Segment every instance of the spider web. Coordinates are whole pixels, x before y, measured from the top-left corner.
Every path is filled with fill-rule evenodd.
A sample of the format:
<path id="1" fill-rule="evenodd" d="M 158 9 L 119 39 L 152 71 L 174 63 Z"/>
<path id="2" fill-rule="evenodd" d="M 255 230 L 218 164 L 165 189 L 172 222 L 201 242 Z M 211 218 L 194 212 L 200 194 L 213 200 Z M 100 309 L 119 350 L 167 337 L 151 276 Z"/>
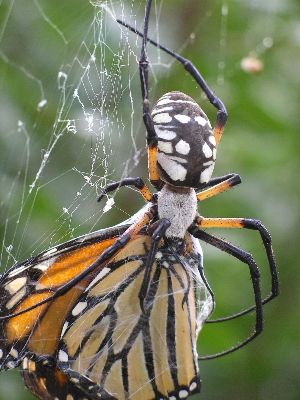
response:
<path id="1" fill-rule="evenodd" d="M 0 260 L 2 271 L 13 265 L 54 245 L 85 233 L 117 223 L 127 218 L 143 204 L 133 189 L 118 190 L 99 205 L 95 200 L 105 185 L 128 176 L 138 176 L 147 177 L 144 129 L 141 116 L 141 99 L 138 68 L 138 61 L 140 50 L 140 39 L 116 23 L 115 17 L 141 29 L 145 2 L 138 0 L 98 1 L 83 2 L 78 0 L 60 6 L 58 10 L 43 0 L 34 0 L 26 5 L 12 1 L 6 3 L 1 18 L 0 43 L 0 58 L 4 81 L 0 99 L 4 117 L 1 122 L 1 170 L 0 174 L 2 241 Z M 172 28 L 170 21 L 177 13 L 164 17 L 164 1 L 153 5 L 150 30 L 152 38 L 180 52 L 194 42 L 198 27 L 189 27 L 185 38 L 178 38 L 176 32 L 176 19 Z M 212 16 L 219 16 L 220 24 L 216 34 L 218 51 L 215 84 L 221 90 L 225 80 L 228 6 L 225 0 L 218 5 L 209 6 L 205 13 L 207 24 Z M 148 47 L 151 64 L 151 100 L 155 99 L 155 93 L 161 95 L 164 90 L 155 86 L 162 75 L 167 79 L 174 66 L 174 61 L 155 48 Z M 15 80 L 15 90 L 12 94 L 4 82 L 6 78 Z M 19 94 L 24 100 L 15 101 Z M 211 306 L 207 303 L 207 314 Z"/>
<path id="2" fill-rule="evenodd" d="M 9 149 L 3 152 L 2 160 L 3 166 L 1 180 L 3 237 L 2 241 L 1 264 L 5 268 L 18 260 L 20 256 L 24 257 L 86 231 L 94 230 L 100 226 L 102 217 L 113 206 L 113 199 L 99 206 L 96 202 L 97 194 L 110 181 L 130 174 L 140 161 L 141 148 L 138 149 L 136 136 L 141 122 L 136 122 L 136 109 L 135 100 L 137 65 L 137 42 L 129 43 L 129 33 L 121 29 L 112 17 L 116 14 L 124 18 L 132 13 L 134 2 L 121 2 L 107 6 L 105 2 L 97 4 L 85 4 L 87 25 L 75 37 L 65 32 L 55 24 L 47 13 L 46 4 L 33 0 L 31 7 L 34 19 L 39 19 L 42 27 L 56 37 L 53 43 L 58 42 L 58 54 L 65 53 L 48 63 L 56 69 L 56 76 L 51 75 L 49 82 L 43 79 L 43 72 L 30 64 L 27 59 L 16 62 L 13 54 L 9 54 L 10 49 L 1 51 L 1 59 L 6 70 L 13 70 L 22 84 L 30 86 L 32 95 L 25 110 L 15 109 L 6 101 L 6 109 L 10 108 L 14 111 L 9 113 L 12 118 L 4 121 L 3 149 Z M 9 42 L 12 25 L 18 20 L 21 7 L 11 2 L 7 9 L 2 31 L 3 48 Z M 43 221 L 35 218 L 35 209 L 50 194 L 48 208 L 56 208 L 57 218 L 51 221 Z M 4 169 L 12 158 L 15 172 Z M 135 21 L 136 15 L 132 14 L 131 23 Z M 42 52 L 42 56 L 47 57 L 47 50 Z M 44 124 L 45 118 L 49 118 L 48 124 Z M 40 130 L 46 126 L 47 133 Z M 38 40 L 38 33 L 32 40 Z M 28 247 L 28 233 L 30 237 Z"/>
<path id="3" fill-rule="evenodd" d="M 78 1 L 63 5 L 58 11 L 44 1 L 34 0 L 26 5 L 12 1 L 4 5 L 0 35 L 1 48 L 0 53 L 3 92 L 0 99 L 4 117 L 1 122 L 1 205 L 2 243 L 0 259 L 2 271 L 21 261 L 54 245 L 88 232 L 111 225 L 127 218 L 143 204 L 136 193 L 134 197 L 131 189 L 123 189 L 124 193 L 117 191 L 99 205 L 96 200 L 104 185 L 128 176 L 147 176 L 144 128 L 142 124 L 138 61 L 140 50 L 140 39 L 114 20 L 120 18 L 133 26 L 142 27 L 145 2 L 136 0 L 100 1 L 85 3 Z M 148 48 L 151 59 L 151 84 L 154 88 L 159 75 L 168 74 L 174 61 L 166 58 L 157 48 Z M 153 37 L 158 41 L 167 29 L 158 24 L 163 2 L 159 5 L 153 4 L 151 26 L 154 31 Z M 208 304 L 200 303 L 204 313 L 208 314 L 212 305 L 208 298 Z M 13 93 L 9 84 L 5 85 L 5 78 L 15 80 Z M 190 41 L 189 36 L 178 50 L 182 50 Z M 172 47 L 176 37 L 167 44 Z M 60 21 L 60 15 L 65 15 L 64 21 Z"/>
<path id="4" fill-rule="evenodd" d="M 140 87 L 138 69 L 138 61 L 141 43 L 139 38 L 114 20 L 119 18 L 138 28 L 142 27 L 145 2 L 140 0 L 92 1 L 84 4 L 79 0 L 71 6 L 66 4 L 59 9 L 50 6 L 44 1 L 33 0 L 27 8 L 10 0 L 3 13 L 0 35 L 1 43 L 0 59 L 3 78 L 15 79 L 15 92 L 11 93 L 11 86 L 3 84 L 1 103 L 4 117 L 1 122 L 1 206 L 2 246 L 0 258 L 2 270 L 21 260 L 71 238 L 125 220 L 143 204 L 138 195 L 132 196 L 131 189 L 123 189 L 119 196 L 118 191 L 99 204 L 95 201 L 104 185 L 127 176 L 147 176 L 144 128 L 142 124 Z M 185 41 L 177 44 L 175 35 L 170 37 L 166 25 L 160 21 L 164 3 L 153 2 L 150 30 L 153 38 L 159 41 L 161 37 L 168 36 L 168 45 L 180 52 L 194 40 L 195 33 L 190 31 Z M 151 60 L 150 93 L 153 102 L 156 92 L 163 94 L 155 87 L 158 77 L 168 76 L 174 61 L 149 45 L 148 52 Z M 219 11 L 224 18 L 220 34 L 221 51 L 220 58 L 226 50 L 226 3 Z M 224 62 L 220 61 L 218 82 L 223 83 Z M 19 38 L 20 48 L 15 48 Z M 64 14 L 64 22 L 58 18 Z"/>

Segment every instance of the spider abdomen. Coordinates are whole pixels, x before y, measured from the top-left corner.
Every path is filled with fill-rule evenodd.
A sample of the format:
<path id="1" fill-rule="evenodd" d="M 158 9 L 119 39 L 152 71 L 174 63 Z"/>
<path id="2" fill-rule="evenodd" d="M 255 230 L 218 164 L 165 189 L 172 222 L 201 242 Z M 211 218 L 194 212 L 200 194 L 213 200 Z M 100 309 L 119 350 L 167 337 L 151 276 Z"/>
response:
<path id="1" fill-rule="evenodd" d="M 190 97 L 180 92 L 169 92 L 159 99 L 152 111 L 152 117 L 156 133 L 158 137 L 158 156 L 157 160 L 162 180 L 175 186 L 192 187 L 198 187 L 200 183 L 205 183 L 209 181 L 213 171 L 216 155 L 216 143 L 210 123 L 206 115 L 197 103 Z"/>

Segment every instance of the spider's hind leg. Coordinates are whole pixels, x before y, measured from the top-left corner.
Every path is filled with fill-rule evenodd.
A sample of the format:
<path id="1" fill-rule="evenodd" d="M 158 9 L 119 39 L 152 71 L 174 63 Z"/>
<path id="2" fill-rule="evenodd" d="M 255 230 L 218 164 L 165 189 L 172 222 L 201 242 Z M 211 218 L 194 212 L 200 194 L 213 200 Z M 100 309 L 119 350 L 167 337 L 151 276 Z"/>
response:
<path id="1" fill-rule="evenodd" d="M 229 254 L 238 259 L 248 266 L 251 278 L 255 300 L 255 305 L 253 308 L 255 309 L 256 317 L 255 328 L 251 335 L 243 341 L 227 350 L 211 355 L 198 357 L 200 359 L 213 359 L 233 352 L 243 347 L 251 341 L 263 331 L 263 304 L 261 296 L 259 269 L 251 254 L 241 249 L 226 241 L 216 237 L 201 230 L 194 224 L 189 230 L 193 236 Z"/>
<path id="2" fill-rule="evenodd" d="M 271 289 L 269 294 L 262 300 L 262 304 L 266 304 L 274 298 L 279 294 L 279 282 L 277 268 L 274 253 L 273 251 L 271 237 L 268 231 L 262 223 L 258 220 L 243 218 L 210 218 L 198 217 L 195 222 L 201 228 L 223 228 L 236 229 L 234 228 L 242 229 L 242 228 L 254 230 L 259 232 L 264 246 L 266 255 L 268 260 L 269 270 L 271 277 Z M 252 306 L 244 310 L 229 317 L 224 318 L 216 321 L 217 322 L 224 320 L 234 319 L 235 318 L 246 314 L 254 310 L 256 306 Z"/>

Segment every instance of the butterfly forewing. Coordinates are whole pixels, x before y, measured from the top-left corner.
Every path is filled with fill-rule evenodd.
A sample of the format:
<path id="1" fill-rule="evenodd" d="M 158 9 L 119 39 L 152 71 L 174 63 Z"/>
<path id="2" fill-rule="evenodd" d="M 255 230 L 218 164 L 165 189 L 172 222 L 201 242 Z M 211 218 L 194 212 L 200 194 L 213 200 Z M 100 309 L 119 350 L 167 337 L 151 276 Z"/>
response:
<path id="1" fill-rule="evenodd" d="M 55 297 L 57 290 L 73 279 L 95 261 L 105 249 L 112 245 L 121 231 L 126 229 L 117 228 L 96 232 L 65 243 L 23 263 L 17 265 L 8 271 L 1 277 L 0 286 L 0 317 L 12 317 L 0 320 L 0 369 L 14 368 L 18 365 L 27 352 L 32 352 L 38 355 L 40 354 L 53 355 L 56 349 L 61 330 L 67 314 L 79 296 L 93 278 L 93 276 L 88 276 L 72 287 L 62 296 Z M 13 315 L 37 304 L 37 306 L 29 311 L 25 312 L 13 317 Z M 54 296 L 51 301 L 38 305 L 40 302 Z M 95 274 L 105 266 L 100 265 Z"/>

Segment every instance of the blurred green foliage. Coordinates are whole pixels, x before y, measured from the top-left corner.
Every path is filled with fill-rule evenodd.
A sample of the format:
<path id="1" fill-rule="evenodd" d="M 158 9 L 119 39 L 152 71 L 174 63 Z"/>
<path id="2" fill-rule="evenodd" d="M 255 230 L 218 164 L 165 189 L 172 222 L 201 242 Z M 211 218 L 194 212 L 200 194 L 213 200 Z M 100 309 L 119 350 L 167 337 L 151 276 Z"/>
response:
<path id="1" fill-rule="evenodd" d="M 221 0 L 157 0 L 157 20 L 153 16 L 150 32 L 154 39 L 158 21 L 160 41 L 193 61 L 228 108 L 229 120 L 219 148 L 215 176 L 237 171 L 242 177 L 243 184 L 230 192 L 201 204 L 201 214 L 208 216 L 241 216 L 261 219 L 272 234 L 280 274 L 281 296 L 265 307 L 265 330 L 260 337 L 244 349 L 224 358 L 200 363 L 203 385 L 202 394 L 194 399 L 265 400 L 269 399 L 296 400 L 300 399 L 299 249 L 299 188 L 299 136 L 300 6 L 298 0 L 247 0 L 242 2 Z M 59 71 L 72 70 L 73 82 L 79 82 L 84 70 L 77 60 L 86 60 L 84 41 L 92 47 L 92 20 L 99 10 L 86 1 L 76 0 L 62 2 L 41 0 L 22 2 L 3 0 L 0 6 L 0 165 L 1 266 L 3 271 L 13 264 L 56 243 L 89 231 L 111 225 L 125 219 L 143 204 L 134 191 L 123 189 L 115 198 L 116 206 L 106 215 L 95 201 L 103 173 L 109 170 L 109 179 L 118 180 L 123 172 L 146 177 L 146 161 L 143 150 L 144 144 L 144 129 L 141 122 L 141 104 L 136 59 L 120 60 L 130 72 L 124 72 L 124 89 L 114 110 L 113 103 L 109 109 L 121 116 L 119 132 L 104 139 L 103 146 L 109 150 L 108 157 L 101 156 L 102 147 L 95 153 L 96 139 L 87 133 L 75 134 L 63 132 L 45 165 L 33 191 L 29 194 L 29 186 L 36 177 L 46 150 L 55 138 L 53 134 L 62 98 L 57 80 Z M 253 302 L 250 282 L 246 268 L 208 246 L 204 246 L 206 274 L 216 294 L 217 307 L 215 316 L 225 315 L 248 306 Z M 215 111 L 202 96 L 194 81 L 178 65 L 155 49 L 149 49 L 149 56 L 152 62 L 151 93 L 152 102 L 168 90 L 181 90 L 195 98 L 214 121 Z M 200 335 L 198 346 L 200 354 L 214 353 L 234 344 L 247 336 L 254 323 L 253 315 L 233 322 L 207 326 Z M 228 238 L 253 253 L 261 266 L 264 293 L 268 293 L 269 281 L 264 254 L 256 232 L 219 232 L 219 236 Z M 16 372 L 12 371 L 0 375 L 0 399 L 31 399 Z M 144 1 L 123 0 L 124 16 L 136 15 L 137 26 L 141 26 Z M 263 62 L 263 70 L 257 74 L 247 73 L 240 68 L 241 59 L 254 54 Z M 85 170 L 90 175 L 91 157 L 96 154 L 94 185 L 84 185 Z M 74 105 L 73 89 L 68 90 L 63 116 L 67 118 Z M 119 29 L 111 19 L 110 27 L 115 33 L 110 46 L 122 46 Z M 115 60 L 108 50 L 105 59 L 118 82 L 118 69 L 114 69 Z M 98 85 L 100 78 L 95 77 L 92 86 L 100 99 L 104 86 Z M 128 34 L 134 53 L 138 55 L 140 41 Z M 128 92 L 129 78 L 134 112 L 133 117 Z M 36 106 L 44 97 L 48 103 L 38 111 Z M 96 49 L 96 63 L 101 59 L 101 53 Z M 94 103 L 87 97 L 86 108 Z M 113 5 L 121 12 L 117 0 Z M 63 212 L 64 207 L 73 212 Z"/>

